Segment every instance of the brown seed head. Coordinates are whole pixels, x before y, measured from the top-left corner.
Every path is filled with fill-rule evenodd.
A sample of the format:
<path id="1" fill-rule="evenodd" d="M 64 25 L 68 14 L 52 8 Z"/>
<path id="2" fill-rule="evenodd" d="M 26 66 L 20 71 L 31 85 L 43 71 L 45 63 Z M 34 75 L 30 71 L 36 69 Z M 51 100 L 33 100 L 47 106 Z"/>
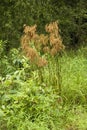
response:
<path id="1" fill-rule="evenodd" d="M 40 57 L 39 58 L 37 64 L 38 67 L 42 67 L 47 65 L 47 61 L 44 59 Z"/>

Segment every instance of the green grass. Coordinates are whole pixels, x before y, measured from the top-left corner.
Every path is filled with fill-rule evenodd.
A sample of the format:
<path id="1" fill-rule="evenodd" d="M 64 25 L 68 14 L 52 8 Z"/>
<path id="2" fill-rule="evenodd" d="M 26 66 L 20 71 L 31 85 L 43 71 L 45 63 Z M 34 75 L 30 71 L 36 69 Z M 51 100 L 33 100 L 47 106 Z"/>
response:
<path id="1" fill-rule="evenodd" d="M 22 66 L 20 69 L 18 66 L 12 65 L 17 69 L 12 69 L 11 73 L 8 73 L 11 71 L 6 71 L 6 74 L 4 73 L 5 76 L 2 75 L 0 78 L 0 130 L 87 130 L 87 60 L 85 50 L 87 50 L 83 48 L 81 49 L 80 49 L 76 52 L 70 51 L 72 52 L 64 52 L 61 57 L 56 58 L 54 59 L 50 57 L 48 66 L 47 66 L 42 69 L 32 69 L 31 65 L 26 61 L 28 60 L 24 58 L 19 56 Z M 15 54 L 14 56 L 11 62 L 16 61 Z"/>
<path id="2" fill-rule="evenodd" d="M 85 57 L 79 53 L 78 52 L 75 56 L 74 54 L 71 56 L 63 56 L 62 61 L 61 67 L 62 73 L 61 71 L 62 75 L 61 73 L 62 77 L 62 95 L 66 96 L 65 97 L 65 99 L 67 103 L 76 104 L 85 104 L 87 101 L 87 96 L 86 98 L 87 94 L 87 61 L 86 57 Z"/>

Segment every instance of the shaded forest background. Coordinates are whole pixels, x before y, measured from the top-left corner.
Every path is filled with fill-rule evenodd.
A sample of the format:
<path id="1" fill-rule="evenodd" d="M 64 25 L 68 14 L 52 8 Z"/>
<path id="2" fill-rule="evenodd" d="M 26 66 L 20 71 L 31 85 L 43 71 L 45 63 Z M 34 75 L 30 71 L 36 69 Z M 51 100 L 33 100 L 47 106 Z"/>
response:
<path id="1" fill-rule="evenodd" d="M 74 46 L 85 45 L 87 41 L 87 5 L 86 0 L 68 0 L 70 1 L 64 0 L 4 0 L 0 2 L 0 39 L 8 41 L 6 43 L 6 49 L 7 51 L 12 48 L 14 47 L 18 47 L 20 44 L 20 38 L 23 33 L 23 25 L 26 24 L 31 26 L 32 25 L 37 24 L 38 33 L 45 33 L 44 26 L 48 23 L 58 20 L 59 22 L 60 31 L 63 41 L 64 44 L 69 47 Z"/>

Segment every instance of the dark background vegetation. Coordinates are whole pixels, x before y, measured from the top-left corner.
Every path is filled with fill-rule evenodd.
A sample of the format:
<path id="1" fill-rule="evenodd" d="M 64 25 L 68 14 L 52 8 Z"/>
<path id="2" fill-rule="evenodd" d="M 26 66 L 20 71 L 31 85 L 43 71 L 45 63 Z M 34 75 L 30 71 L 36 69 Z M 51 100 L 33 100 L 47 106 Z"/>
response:
<path id="1" fill-rule="evenodd" d="M 20 38 L 23 33 L 23 26 L 24 24 L 31 25 L 37 24 L 38 28 L 38 33 L 45 33 L 44 28 L 44 27 L 47 23 L 52 22 L 57 20 L 59 21 L 59 25 L 61 32 L 60 31 L 63 41 L 63 42 L 66 46 L 70 47 L 74 46 L 73 47 L 81 45 L 85 45 L 87 40 L 87 5 L 86 0 L 44 0 L 4 0 L 0 2 L 0 39 L 5 40 L 7 40 L 6 45 L 6 49 L 7 51 L 12 48 L 14 47 L 18 47 L 20 42 Z"/>

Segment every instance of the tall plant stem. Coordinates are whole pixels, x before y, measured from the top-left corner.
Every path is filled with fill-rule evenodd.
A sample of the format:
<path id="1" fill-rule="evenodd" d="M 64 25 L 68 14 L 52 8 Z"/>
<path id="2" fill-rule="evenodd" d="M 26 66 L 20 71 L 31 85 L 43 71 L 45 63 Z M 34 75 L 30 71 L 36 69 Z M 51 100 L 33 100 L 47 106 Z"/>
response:
<path id="1" fill-rule="evenodd" d="M 60 58 L 61 54 L 61 53 L 55 57 L 56 68 L 56 72 L 58 81 L 57 83 L 58 89 L 58 94 L 61 95 L 62 87 L 61 86 L 62 82 L 61 71 L 61 56 Z"/>
<path id="2" fill-rule="evenodd" d="M 43 75 L 42 68 L 40 68 L 38 69 L 38 73 L 40 80 L 39 78 L 41 84 L 43 81 Z"/>

